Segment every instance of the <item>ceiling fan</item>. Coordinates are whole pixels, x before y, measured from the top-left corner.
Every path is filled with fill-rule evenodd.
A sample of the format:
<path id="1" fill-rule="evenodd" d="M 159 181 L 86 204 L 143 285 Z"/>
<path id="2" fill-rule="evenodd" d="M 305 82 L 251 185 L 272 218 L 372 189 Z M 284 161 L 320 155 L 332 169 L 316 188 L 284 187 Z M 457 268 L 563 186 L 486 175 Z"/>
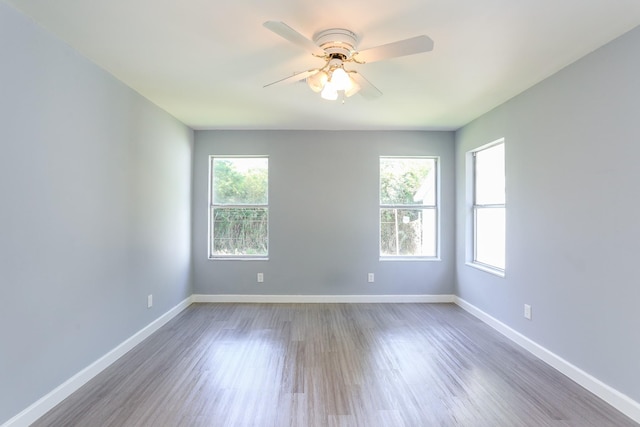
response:
<path id="1" fill-rule="evenodd" d="M 346 70 L 343 66 L 347 63 L 361 64 L 374 62 L 397 57 L 432 51 L 434 43 L 428 36 L 422 35 L 362 50 L 357 50 L 358 38 L 354 32 L 343 28 L 331 28 L 316 33 L 312 41 L 283 22 L 275 21 L 266 21 L 263 26 L 294 44 L 307 50 L 314 56 L 324 60 L 325 64 L 321 67 L 295 73 L 290 76 L 265 85 L 266 87 L 278 84 L 291 83 L 304 80 L 313 91 L 321 94 L 322 98 L 330 100 L 336 100 L 340 94 L 347 97 L 359 93 L 366 98 L 376 98 L 382 95 L 381 91 L 355 70 Z"/>

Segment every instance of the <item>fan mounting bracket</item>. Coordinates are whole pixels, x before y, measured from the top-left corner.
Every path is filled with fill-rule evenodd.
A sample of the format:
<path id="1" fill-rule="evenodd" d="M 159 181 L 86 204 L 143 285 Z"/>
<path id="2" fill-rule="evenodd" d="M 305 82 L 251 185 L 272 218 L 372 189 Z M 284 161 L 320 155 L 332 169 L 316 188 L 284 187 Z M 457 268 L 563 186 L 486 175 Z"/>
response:
<path id="1" fill-rule="evenodd" d="M 356 34 L 348 29 L 337 28 L 333 28 L 320 31 L 314 35 L 313 40 L 316 44 L 326 52 L 327 56 L 341 55 L 347 60 L 351 58 L 352 54 L 356 52 L 356 47 L 358 42 L 358 38 Z"/>

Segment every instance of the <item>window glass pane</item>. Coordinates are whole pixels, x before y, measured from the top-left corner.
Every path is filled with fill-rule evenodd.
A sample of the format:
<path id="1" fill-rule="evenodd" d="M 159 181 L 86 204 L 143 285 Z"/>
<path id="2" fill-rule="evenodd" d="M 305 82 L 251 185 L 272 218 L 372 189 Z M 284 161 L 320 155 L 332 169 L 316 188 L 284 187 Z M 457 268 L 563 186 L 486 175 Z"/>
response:
<path id="1" fill-rule="evenodd" d="M 504 144 L 499 144 L 475 153 L 475 204 L 505 204 L 505 169 Z"/>
<path id="2" fill-rule="evenodd" d="M 476 246 L 475 255 L 475 261 L 505 270 L 505 208 L 476 208 L 475 213 L 475 242 Z"/>
<path id="3" fill-rule="evenodd" d="M 381 213 L 380 235 L 381 256 L 424 256 L 435 257 L 437 245 L 436 240 L 436 209 L 404 209 L 382 208 Z"/>
<path id="4" fill-rule="evenodd" d="M 266 256 L 268 252 L 268 212 L 267 208 L 222 208 L 218 207 L 213 209 L 212 240 L 212 255 L 219 256 L 236 256 L 240 255 L 255 256 Z"/>
<path id="5" fill-rule="evenodd" d="M 380 158 L 380 200 L 382 205 L 421 205 L 434 206 L 436 202 L 436 160 L 431 158 L 384 158 Z"/>
<path id="6" fill-rule="evenodd" d="M 266 204 L 268 201 L 268 158 L 214 158 L 213 163 L 213 174 L 212 179 L 213 193 L 212 202 L 215 204 L 232 204 L 236 205 L 251 204 Z"/>

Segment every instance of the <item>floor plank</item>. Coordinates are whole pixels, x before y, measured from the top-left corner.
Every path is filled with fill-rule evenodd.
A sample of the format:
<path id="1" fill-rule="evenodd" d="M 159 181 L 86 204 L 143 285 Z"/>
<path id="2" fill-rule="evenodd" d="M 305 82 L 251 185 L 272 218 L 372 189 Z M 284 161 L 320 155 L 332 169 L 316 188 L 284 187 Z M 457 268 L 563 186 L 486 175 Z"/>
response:
<path id="1" fill-rule="evenodd" d="M 639 425 L 453 304 L 194 304 L 36 422 L 34 426 L 341 426 L 536 426 L 574 426 L 578 427 L 629 426 Z"/>

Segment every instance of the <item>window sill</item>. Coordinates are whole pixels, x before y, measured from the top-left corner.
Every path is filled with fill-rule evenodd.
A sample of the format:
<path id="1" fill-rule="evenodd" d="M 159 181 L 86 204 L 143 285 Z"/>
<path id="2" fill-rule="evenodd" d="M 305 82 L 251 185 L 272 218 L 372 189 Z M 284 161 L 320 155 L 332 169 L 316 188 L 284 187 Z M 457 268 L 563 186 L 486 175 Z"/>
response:
<path id="1" fill-rule="evenodd" d="M 490 266 L 482 264 L 470 262 L 467 262 L 466 265 L 473 268 L 480 270 L 499 277 L 504 278 L 505 276 L 505 271 L 500 269 L 494 268 Z"/>
<path id="2" fill-rule="evenodd" d="M 209 257 L 208 260 L 213 261 L 267 261 L 270 259 L 267 257 Z"/>
<path id="3" fill-rule="evenodd" d="M 409 256 L 405 257 L 399 256 L 397 257 L 381 257 L 380 256 L 379 261 L 424 261 L 429 262 L 434 261 L 438 261 L 442 260 L 438 257 L 411 257 Z"/>

